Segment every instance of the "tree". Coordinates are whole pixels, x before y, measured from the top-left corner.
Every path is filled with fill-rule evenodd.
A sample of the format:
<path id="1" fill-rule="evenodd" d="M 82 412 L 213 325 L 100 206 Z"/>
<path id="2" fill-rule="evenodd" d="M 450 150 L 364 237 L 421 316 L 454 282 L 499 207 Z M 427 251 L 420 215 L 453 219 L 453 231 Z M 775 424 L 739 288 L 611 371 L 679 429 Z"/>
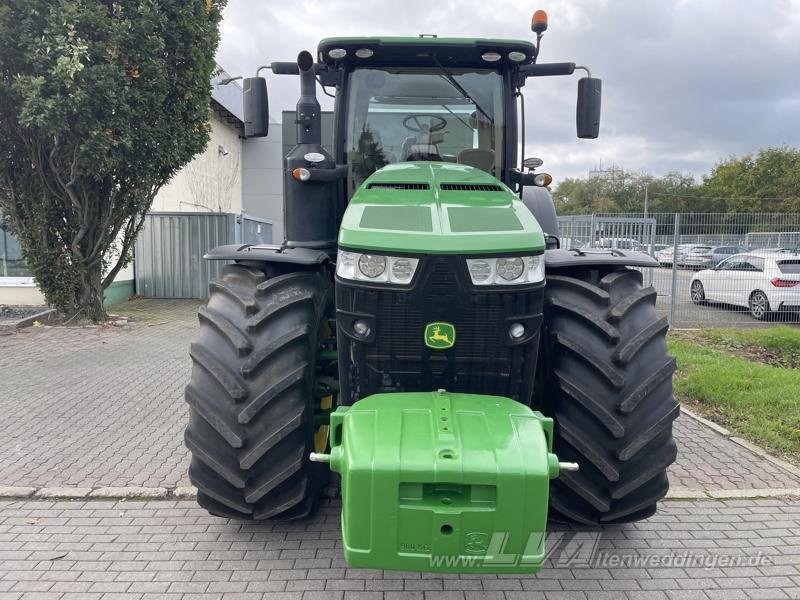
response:
<path id="1" fill-rule="evenodd" d="M 95 322 L 104 318 L 102 293 L 129 259 L 133 243 L 157 191 L 185 164 L 209 143 L 210 82 L 219 35 L 218 28 L 223 0 L 7 0 L 0 7 L 0 206 L 6 214 L 32 272 L 49 303 L 68 314 L 80 313 Z"/>
<path id="2" fill-rule="evenodd" d="M 649 202 L 648 213 L 698 210 L 697 205 L 690 197 L 699 194 L 693 175 L 671 172 L 659 178 L 643 173 L 615 169 L 607 173 L 593 174 L 584 179 L 567 178 L 558 185 L 553 194 L 559 214 L 589 214 L 618 213 L 639 214 L 643 213 L 644 205 L 645 187 L 648 188 Z"/>
<path id="3" fill-rule="evenodd" d="M 704 179 L 701 190 L 704 195 L 727 212 L 800 212 L 800 150 L 786 147 L 760 149 L 756 156 L 732 157 L 717 164 Z"/>

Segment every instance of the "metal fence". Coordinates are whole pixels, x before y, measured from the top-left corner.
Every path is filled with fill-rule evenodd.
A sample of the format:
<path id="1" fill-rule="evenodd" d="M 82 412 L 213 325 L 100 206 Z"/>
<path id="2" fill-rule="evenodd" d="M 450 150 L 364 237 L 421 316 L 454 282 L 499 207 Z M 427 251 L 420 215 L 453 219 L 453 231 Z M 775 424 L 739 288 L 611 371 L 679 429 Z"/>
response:
<path id="1" fill-rule="evenodd" d="M 672 326 L 678 328 L 722 326 L 748 326 L 761 323 L 800 323 L 800 214 L 758 213 L 754 214 L 700 213 L 661 213 L 648 215 L 583 215 L 559 217 L 559 232 L 563 248 L 600 247 L 646 252 L 659 261 L 660 268 L 642 269 L 646 284 L 652 285 L 658 293 L 657 309 L 668 317 Z"/>
<path id="2" fill-rule="evenodd" d="M 272 243 L 272 221 L 244 214 L 167 212 L 147 214 L 144 225 L 136 241 L 135 252 L 135 277 L 137 293 L 146 297 L 163 298 L 207 298 L 210 280 L 218 276 L 224 261 L 208 261 L 203 259 L 203 255 L 216 246 L 238 243 Z"/>

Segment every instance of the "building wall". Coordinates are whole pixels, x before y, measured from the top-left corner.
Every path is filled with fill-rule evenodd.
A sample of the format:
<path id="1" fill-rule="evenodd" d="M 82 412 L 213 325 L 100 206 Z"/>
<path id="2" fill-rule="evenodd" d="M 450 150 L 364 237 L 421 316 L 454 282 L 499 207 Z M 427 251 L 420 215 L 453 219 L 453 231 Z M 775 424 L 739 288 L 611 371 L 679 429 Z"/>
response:
<path id="1" fill-rule="evenodd" d="M 242 196 L 243 212 L 262 218 L 270 219 L 273 223 L 272 236 L 274 242 L 281 242 L 284 236 L 283 219 L 283 171 L 282 167 L 283 157 L 281 124 L 270 122 L 269 136 L 261 138 L 252 138 L 243 140 L 242 186 Z"/>
<path id="2" fill-rule="evenodd" d="M 295 111 L 282 111 L 280 123 L 270 122 L 269 136 L 262 138 L 252 138 L 243 141 L 242 195 L 243 211 L 252 215 L 273 220 L 272 237 L 274 243 L 280 243 L 284 238 L 283 193 L 283 158 L 297 143 L 295 119 Z M 325 149 L 332 153 L 333 114 L 328 111 L 322 111 L 322 138 Z"/>
<path id="3" fill-rule="evenodd" d="M 242 145 L 237 128 L 222 120 L 216 113 L 212 116 L 210 140 L 206 149 L 178 172 L 169 183 L 159 191 L 150 211 L 159 212 L 241 212 L 242 208 L 241 200 L 242 180 L 241 174 L 242 156 Z M 227 155 L 223 154 L 220 148 L 225 148 Z"/>

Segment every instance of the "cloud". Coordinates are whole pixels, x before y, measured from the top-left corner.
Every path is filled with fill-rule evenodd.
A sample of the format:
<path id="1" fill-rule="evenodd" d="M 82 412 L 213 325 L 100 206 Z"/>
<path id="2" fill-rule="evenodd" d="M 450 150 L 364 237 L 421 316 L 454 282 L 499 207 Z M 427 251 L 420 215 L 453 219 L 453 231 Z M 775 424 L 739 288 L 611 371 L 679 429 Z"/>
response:
<path id="1" fill-rule="evenodd" d="M 796 74 L 800 60 L 796 34 L 800 27 L 800 0 L 705 0 L 668 2 L 633 0 L 549 0 L 540 4 L 550 15 L 550 28 L 544 37 L 541 61 L 571 61 L 591 67 L 593 75 L 603 78 L 603 114 L 599 140 L 576 140 L 574 128 L 576 77 L 531 79 L 526 87 L 526 155 L 541 156 L 556 179 L 583 175 L 601 161 L 656 174 L 677 170 L 701 175 L 722 157 L 748 153 L 769 145 L 796 144 L 800 138 L 800 88 Z M 442 35 L 531 39 L 529 20 L 533 7 L 513 0 L 405 1 L 307 0 L 285 3 L 230 0 L 223 23 L 218 61 L 231 73 L 251 75 L 260 64 L 274 60 L 293 60 L 301 49 L 314 50 L 320 38 L 342 35 L 413 35 L 430 32 Z M 298 81 L 290 77 L 269 77 L 271 113 L 293 108 L 298 94 Z"/>

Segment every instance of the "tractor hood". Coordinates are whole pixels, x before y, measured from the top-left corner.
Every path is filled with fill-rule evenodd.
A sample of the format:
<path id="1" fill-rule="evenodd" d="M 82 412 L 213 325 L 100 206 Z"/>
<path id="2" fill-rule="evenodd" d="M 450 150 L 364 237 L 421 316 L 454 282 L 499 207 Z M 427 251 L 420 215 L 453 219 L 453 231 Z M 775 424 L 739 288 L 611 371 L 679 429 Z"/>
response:
<path id="1" fill-rule="evenodd" d="M 364 249 L 389 252 L 429 254 L 468 254 L 542 252 L 545 245 L 542 229 L 516 194 L 488 173 L 469 166 L 443 162 L 403 162 L 386 166 L 370 176 L 352 197 L 343 219 L 339 236 L 339 246 L 350 249 Z"/>

